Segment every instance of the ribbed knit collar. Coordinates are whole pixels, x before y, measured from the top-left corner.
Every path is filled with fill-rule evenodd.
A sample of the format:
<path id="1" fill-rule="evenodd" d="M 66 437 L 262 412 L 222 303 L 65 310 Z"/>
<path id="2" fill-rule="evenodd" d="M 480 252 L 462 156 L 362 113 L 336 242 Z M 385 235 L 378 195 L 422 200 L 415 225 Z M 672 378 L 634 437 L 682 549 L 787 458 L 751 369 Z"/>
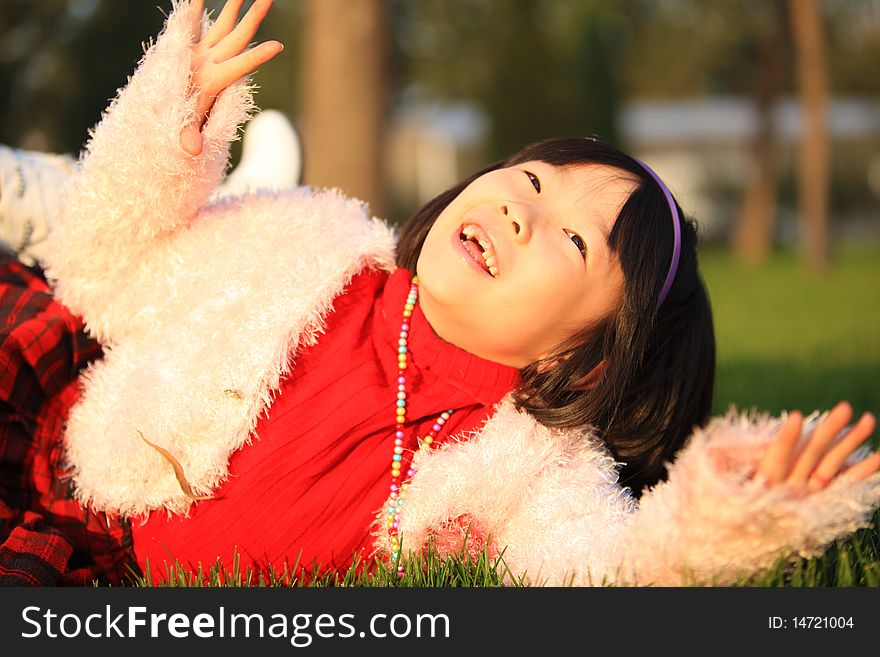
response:
<path id="1" fill-rule="evenodd" d="M 416 367 L 430 371 L 471 396 L 484 405 L 492 405 L 517 386 L 519 379 L 517 368 L 484 359 L 454 345 L 437 336 L 417 303 L 410 321 L 408 344 L 408 354 Z M 386 283 L 381 298 L 382 311 L 384 311 L 384 342 L 396 350 L 399 337 L 403 308 L 411 283 L 411 272 L 401 268 L 392 273 Z"/>

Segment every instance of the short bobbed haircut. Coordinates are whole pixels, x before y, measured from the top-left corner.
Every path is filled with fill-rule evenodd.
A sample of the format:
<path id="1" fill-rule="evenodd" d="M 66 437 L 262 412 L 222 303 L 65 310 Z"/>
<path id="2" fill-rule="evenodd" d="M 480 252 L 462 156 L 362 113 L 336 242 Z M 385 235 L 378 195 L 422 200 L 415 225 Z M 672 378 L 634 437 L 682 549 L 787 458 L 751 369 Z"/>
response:
<path id="1" fill-rule="evenodd" d="M 678 208 L 681 219 L 681 251 L 679 267 L 664 303 L 657 309 L 658 296 L 671 264 L 674 236 L 672 213 L 661 187 L 636 159 L 596 137 L 551 139 L 529 145 L 517 153 L 478 172 L 433 199 L 411 217 L 401 228 L 397 251 L 397 265 L 415 273 L 417 261 L 428 232 L 443 209 L 471 182 L 488 171 L 537 160 L 555 166 L 602 165 L 613 167 L 638 184 L 623 204 L 608 238 L 609 247 L 620 263 L 624 279 L 621 305 L 599 323 L 587 327 L 558 348 L 556 354 L 520 369 L 520 386 L 513 394 L 517 407 L 548 427 L 590 429 L 605 442 L 614 458 L 621 463 L 619 483 L 630 488 L 638 499 L 645 489 L 666 478 L 666 467 L 694 429 L 706 423 L 711 412 L 716 363 L 714 330 L 708 294 L 697 270 L 697 225 Z M 602 363 L 594 384 L 585 389 L 579 382 Z"/>

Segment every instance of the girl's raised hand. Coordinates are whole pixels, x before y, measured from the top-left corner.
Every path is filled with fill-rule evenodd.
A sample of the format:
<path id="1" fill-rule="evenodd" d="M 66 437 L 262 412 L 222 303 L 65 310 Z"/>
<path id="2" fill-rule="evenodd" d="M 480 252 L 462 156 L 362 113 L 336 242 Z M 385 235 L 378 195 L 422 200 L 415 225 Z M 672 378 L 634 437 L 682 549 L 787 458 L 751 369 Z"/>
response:
<path id="1" fill-rule="evenodd" d="M 797 492 L 808 494 L 824 488 L 836 477 L 842 475 L 860 480 L 866 478 L 880 469 L 880 452 L 875 452 L 860 461 L 841 469 L 847 459 L 873 432 L 876 422 L 873 414 L 865 413 L 853 427 L 844 432 L 852 416 L 852 407 L 846 402 L 840 402 L 818 425 L 809 439 L 799 450 L 797 446 L 802 432 L 803 418 L 799 412 L 792 412 L 782 424 L 776 439 L 770 446 L 755 474 L 755 480 L 764 481 L 768 487 L 784 483 Z"/>
<path id="2" fill-rule="evenodd" d="M 202 35 L 202 18 L 205 0 L 193 0 L 190 6 L 191 31 L 195 47 L 192 63 L 193 89 L 197 97 L 195 120 L 182 130 L 180 140 L 182 148 L 191 155 L 199 155 L 203 145 L 201 130 L 217 96 L 232 83 L 255 70 L 283 50 L 283 45 L 277 41 L 267 41 L 248 50 L 250 42 L 272 5 L 272 0 L 256 0 L 239 23 L 238 16 L 245 0 L 228 0 L 216 21 L 206 33 Z"/>

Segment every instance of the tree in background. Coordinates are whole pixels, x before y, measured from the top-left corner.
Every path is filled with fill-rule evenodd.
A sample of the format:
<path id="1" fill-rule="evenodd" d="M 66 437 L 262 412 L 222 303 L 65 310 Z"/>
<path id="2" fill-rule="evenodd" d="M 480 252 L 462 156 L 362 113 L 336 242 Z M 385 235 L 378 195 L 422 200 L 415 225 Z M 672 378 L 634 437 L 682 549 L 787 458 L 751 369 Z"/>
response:
<path id="1" fill-rule="evenodd" d="M 389 81 L 386 47 L 389 41 L 389 19 L 386 2 L 382 0 L 310 0 L 306 3 L 302 32 L 300 123 L 305 155 L 304 183 L 336 187 L 369 203 L 374 214 L 382 215 L 384 210 L 382 164 Z"/>
<path id="2" fill-rule="evenodd" d="M 821 272 L 827 269 L 829 257 L 828 232 L 829 163 L 829 139 L 827 121 L 825 114 L 829 95 L 825 40 L 821 18 L 814 0 L 789 0 L 793 38 L 797 55 L 797 65 L 801 102 L 804 119 L 798 165 L 800 226 L 803 248 L 807 261 L 814 270 Z"/>
<path id="3" fill-rule="evenodd" d="M 834 71 L 858 94 L 878 93 L 878 75 L 864 76 L 865 71 L 876 68 L 878 29 L 876 5 L 827 1 L 820 5 L 814 0 L 793 0 L 759 3 L 701 2 L 694 0 L 658 3 L 634 1 L 624 3 L 633 33 L 625 62 L 625 89 L 627 97 L 681 98 L 708 95 L 751 95 L 755 100 L 759 125 L 752 147 L 754 169 L 743 191 L 740 209 L 731 231 L 731 245 L 742 261 L 759 262 L 772 244 L 777 188 L 773 155 L 776 146 L 771 113 L 774 97 L 799 92 L 804 122 L 797 173 L 799 224 L 799 237 L 811 266 L 820 271 L 828 265 L 829 136 L 825 116 L 828 99 L 828 55 L 833 56 Z M 826 53 L 823 23 L 852 31 L 854 21 L 862 27 L 857 41 L 838 40 L 835 51 Z M 798 74 L 796 83 L 786 62 L 793 59 Z"/>
<path id="4" fill-rule="evenodd" d="M 756 265 L 766 260 L 773 244 L 779 177 L 777 167 L 777 139 L 774 113 L 775 105 L 785 89 L 787 55 L 790 48 L 787 29 L 788 19 L 783 0 L 774 0 L 760 7 L 764 19 L 755 28 L 756 36 L 752 95 L 756 112 L 757 126 L 751 146 L 752 165 L 743 191 L 740 209 L 731 232 L 731 247 L 736 258 L 745 264 Z"/>
<path id="5" fill-rule="evenodd" d="M 626 45 L 626 29 L 616 1 L 606 0 L 587 2 L 512 0 L 422 0 L 395 0 L 393 13 L 397 52 L 399 91 L 431 101 L 470 101 L 484 110 L 489 118 L 487 157 L 492 160 L 504 157 L 532 141 L 551 136 L 596 134 L 613 141 L 618 140 L 617 116 L 620 100 L 620 57 Z"/>

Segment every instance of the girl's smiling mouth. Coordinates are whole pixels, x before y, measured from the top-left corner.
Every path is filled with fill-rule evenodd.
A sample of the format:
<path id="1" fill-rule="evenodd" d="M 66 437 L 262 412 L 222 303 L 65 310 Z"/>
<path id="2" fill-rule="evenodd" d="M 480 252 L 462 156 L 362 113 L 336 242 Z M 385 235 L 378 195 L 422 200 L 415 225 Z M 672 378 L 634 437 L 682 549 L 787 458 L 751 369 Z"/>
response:
<path id="1" fill-rule="evenodd" d="M 464 251 L 483 272 L 487 273 L 494 278 L 498 278 L 498 271 L 495 248 L 488 235 L 483 228 L 476 224 L 466 224 L 461 227 L 458 236 L 458 241 Z"/>

